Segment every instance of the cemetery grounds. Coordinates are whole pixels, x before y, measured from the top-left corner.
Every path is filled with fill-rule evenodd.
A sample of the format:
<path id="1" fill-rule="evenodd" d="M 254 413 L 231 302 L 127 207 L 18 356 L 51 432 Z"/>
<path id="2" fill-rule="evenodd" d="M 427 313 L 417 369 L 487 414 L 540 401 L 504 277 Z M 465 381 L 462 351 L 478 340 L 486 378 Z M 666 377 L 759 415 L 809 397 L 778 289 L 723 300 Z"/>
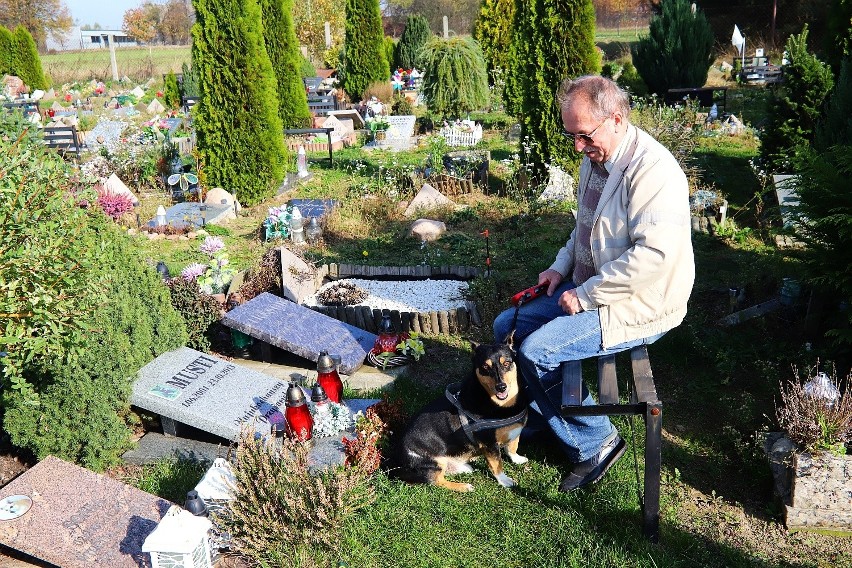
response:
<path id="1" fill-rule="evenodd" d="M 774 405 L 779 383 L 792 377 L 791 365 L 813 365 L 818 352 L 806 352 L 801 328 L 805 310 L 802 304 L 724 329 L 714 323 L 729 312 L 729 287 L 746 288 L 748 305 L 773 297 L 782 277 L 798 275 L 796 252 L 774 246 L 779 221 L 772 190 L 749 165 L 759 144 L 751 131 L 735 136 L 702 131 L 694 158 L 703 182 L 726 194 L 736 224 L 722 235 L 694 234 L 697 279 L 686 321 L 650 348 L 651 361 L 664 410 L 661 545 L 649 545 L 641 536 L 632 450 L 591 490 L 560 495 L 555 488 L 568 463 L 550 447 L 520 446 L 531 462 L 506 468 L 519 484 L 514 490 L 503 489 L 480 467 L 464 478 L 477 488 L 472 494 L 457 494 L 430 487 L 406 486 L 374 474 L 377 500 L 347 523 L 338 552 L 348 566 L 708 566 L 852 566 L 852 544 L 848 539 L 814 533 L 786 533 L 782 509 L 771 494 L 772 480 L 759 443 L 759 432 L 774 429 Z M 324 242 L 304 254 L 316 263 L 345 262 L 379 265 L 456 264 L 484 267 L 487 243 L 481 232 L 487 229 L 495 277 L 477 279 L 471 288 L 482 312 L 483 325 L 463 335 L 426 337 L 427 358 L 410 367 L 395 383 L 392 392 L 412 412 L 468 370 L 469 340 L 491 341 L 490 323 L 511 294 L 532 284 L 570 233 L 571 204 L 546 205 L 527 199 L 513 175 L 523 164 L 508 119 L 497 112 L 472 117 L 483 122 L 486 133 L 480 148 L 492 152 L 487 190 L 456 198 L 464 208 L 434 210 L 428 216 L 445 222 L 449 231 L 437 242 L 425 246 L 407 235 L 410 220 L 403 218 L 399 204 L 413 195 L 412 174 L 425 163 L 429 143 L 407 152 L 366 151 L 357 147 L 335 152 L 333 167 L 318 153 L 311 155 L 312 178 L 289 192 L 242 211 L 238 218 L 210 231 L 224 239 L 232 264 L 248 269 L 266 250 L 260 227 L 270 207 L 284 204 L 288 198 L 335 198 L 341 203 L 328 221 Z M 109 474 L 178 503 L 204 471 L 194 464 L 164 462 L 154 466 L 117 468 Z M 150 240 L 140 235 L 137 242 L 146 258 L 165 261 L 172 274 L 200 258 L 197 240 Z M 757 88 L 731 88 L 728 109 L 754 125 L 760 122 L 762 92 Z M 168 197 L 162 190 L 141 192 L 140 218 L 149 220 Z M 12 455 L 6 448 L 0 461 L 4 481 L 25 466 L 26 457 Z M 641 427 L 633 438 L 628 420 L 616 418 L 616 425 L 641 457 Z M 125 220 L 131 232 L 136 222 Z M 339 558 L 324 558 L 329 566 Z"/>

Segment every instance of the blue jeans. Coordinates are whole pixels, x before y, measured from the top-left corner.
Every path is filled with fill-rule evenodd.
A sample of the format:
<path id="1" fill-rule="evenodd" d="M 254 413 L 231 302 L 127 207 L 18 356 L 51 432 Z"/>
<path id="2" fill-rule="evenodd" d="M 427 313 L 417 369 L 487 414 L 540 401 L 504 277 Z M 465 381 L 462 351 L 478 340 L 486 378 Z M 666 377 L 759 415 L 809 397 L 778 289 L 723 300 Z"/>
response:
<path id="1" fill-rule="evenodd" d="M 602 333 L 597 310 L 581 312 L 572 316 L 565 313 L 557 302 L 562 292 L 577 287 L 566 279 L 550 297 L 543 295 L 522 306 L 518 314 L 514 337 L 514 344 L 518 353 L 518 363 L 533 409 L 544 419 L 559 441 L 561 448 L 573 463 L 585 461 L 598 453 L 607 437 L 613 433 L 614 428 L 607 416 L 590 416 L 562 417 L 560 412 L 562 388 L 561 363 L 620 352 L 639 345 L 653 343 L 664 334 L 627 342 L 606 349 L 602 349 Z M 511 331 L 515 311 L 513 307 L 499 314 L 493 324 L 495 339 L 502 342 Z M 582 405 L 597 404 L 584 385 Z"/>

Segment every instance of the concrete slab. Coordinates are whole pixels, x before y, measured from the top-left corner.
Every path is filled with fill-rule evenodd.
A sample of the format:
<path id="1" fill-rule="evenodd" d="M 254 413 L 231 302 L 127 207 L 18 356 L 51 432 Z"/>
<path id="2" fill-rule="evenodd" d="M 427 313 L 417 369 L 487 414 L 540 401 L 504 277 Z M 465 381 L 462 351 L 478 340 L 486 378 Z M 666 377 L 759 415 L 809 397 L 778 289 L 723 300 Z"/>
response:
<path id="1" fill-rule="evenodd" d="M 143 465 L 156 462 L 163 459 L 187 460 L 212 463 L 218 457 L 226 457 L 228 453 L 228 446 L 179 437 L 166 436 L 157 432 L 148 432 L 137 443 L 135 448 L 126 452 L 121 456 L 124 462 L 134 465 Z"/>

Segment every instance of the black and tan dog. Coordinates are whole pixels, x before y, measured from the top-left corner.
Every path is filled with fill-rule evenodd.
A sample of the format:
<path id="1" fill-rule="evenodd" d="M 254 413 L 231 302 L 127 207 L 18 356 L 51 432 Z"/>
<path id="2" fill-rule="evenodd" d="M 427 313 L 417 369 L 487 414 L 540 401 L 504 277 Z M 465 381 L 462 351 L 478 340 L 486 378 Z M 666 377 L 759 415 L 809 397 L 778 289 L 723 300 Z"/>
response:
<path id="1" fill-rule="evenodd" d="M 448 386 L 445 396 L 430 403 L 413 419 L 394 452 L 390 474 L 407 482 L 433 484 L 457 491 L 473 491 L 472 484 L 448 481 L 446 475 L 471 472 L 470 460 L 480 455 L 484 456 L 491 472 L 502 487 L 512 487 L 516 482 L 503 471 L 501 448 L 505 446 L 509 459 L 516 464 L 527 463 L 527 458 L 517 454 L 520 433 L 527 420 L 527 399 L 521 390 L 510 337 L 504 344 L 472 344 L 474 370 L 465 381 Z"/>

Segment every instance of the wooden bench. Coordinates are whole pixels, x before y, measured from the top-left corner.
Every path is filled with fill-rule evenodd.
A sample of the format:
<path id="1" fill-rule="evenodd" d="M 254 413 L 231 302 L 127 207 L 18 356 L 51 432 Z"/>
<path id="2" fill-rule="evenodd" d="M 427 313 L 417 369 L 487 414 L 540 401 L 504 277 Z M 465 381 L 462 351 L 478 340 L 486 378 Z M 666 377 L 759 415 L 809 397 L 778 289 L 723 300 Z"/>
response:
<path id="1" fill-rule="evenodd" d="M 598 357 L 598 405 L 581 406 L 583 397 L 581 361 L 570 361 L 562 364 L 562 403 L 561 412 L 563 416 L 592 416 L 639 415 L 644 418 L 646 435 L 644 458 L 644 495 L 640 489 L 639 498 L 643 519 L 643 533 L 651 542 L 658 542 L 659 538 L 662 403 L 658 398 L 645 344 L 629 350 L 632 363 L 632 381 L 629 402 L 620 404 L 614 354 Z"/>
<path id="2" fill-rule="evenodd" d="M 63 154 L 74 153 L 77 160 L 79 160 L 83 144 L 81 133 L 77 130 L 76 126 L 46 126 L 43 130 L 43 140 L 46 146 L 57 150 Z"/>
<path id="3" fill-rule="evenodd" d="M 5 111 L 13 112 L 16 110 L 20 110 L 25 118 L 27 118 L 32 114 L 39 114 L 40 112 L 39 102 L 34 100 L 15 100 L 17 101 L 4 102 L 3 107 Z"/>
<path id="4" fill-rule="evenodd" d="M 183 96 L 181 102 L 182 107 L 183 107 L 186 113 L 190 112 L 190 109 L 200 100 L 200 96 Z"/>
<path id="5" fill-rule="evenodd" d="M 310 112 L 318 116 L 327 116 L 328 112 L 338 110 L 337 99 L 332 95 L 317 96 L 311 95 L 307 99 L 308 105 Z"/>
<path id="6" fill-rule="evenodd" d="M 303 128 L 301 129 L 285 129 L 284 131 L 285 135 L 314 134 L 326 133 L 328 140 L 328 148 L 330 165 L 333 165 L 333 152 L 331 135 L 335 128 Z"/>
<path id="7" fill-rule="evenodd" d="M 673 105 L 682 103 L 685 98 L 689 98 L 697 100 L 699 106 L 709 108 L 715 103 L 720 115 L 725 112 L 727 99 L 727 87 L 703 87 L 699 88 L 685 88 L 669 89 L 665 95 L 664 101 L 668 105 Z"/>

